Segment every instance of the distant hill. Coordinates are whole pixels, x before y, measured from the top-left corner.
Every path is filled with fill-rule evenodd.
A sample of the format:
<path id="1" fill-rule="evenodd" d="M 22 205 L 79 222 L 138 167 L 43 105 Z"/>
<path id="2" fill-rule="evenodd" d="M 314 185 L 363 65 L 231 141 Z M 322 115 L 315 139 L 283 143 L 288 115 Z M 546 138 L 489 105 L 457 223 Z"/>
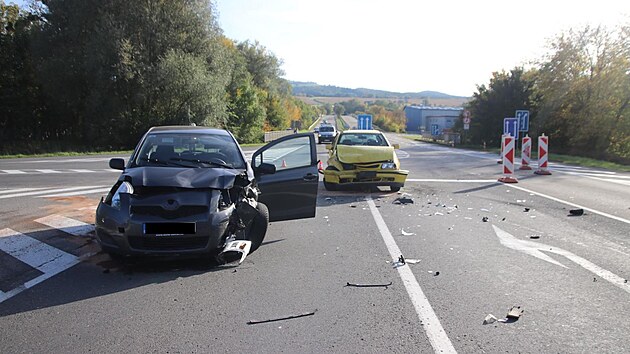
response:
<path id="1" fill-rule="evenodd" d="M 442 99 L 448 99 L 452 98 L 463 99 L 467 99 L 470 97 L 454 96 L 439 92 L 433 91 L 410 92 L 404 93 L 386 91 L 363 88 L 352 89 L 328 85 L 322 85 L 312 82 L 307 82 L 289 81 L 293 88 L 293 95 L 297 96 L 316 97 L 346 97 L 369 98 L 407 99 L 437 98 Z"/>

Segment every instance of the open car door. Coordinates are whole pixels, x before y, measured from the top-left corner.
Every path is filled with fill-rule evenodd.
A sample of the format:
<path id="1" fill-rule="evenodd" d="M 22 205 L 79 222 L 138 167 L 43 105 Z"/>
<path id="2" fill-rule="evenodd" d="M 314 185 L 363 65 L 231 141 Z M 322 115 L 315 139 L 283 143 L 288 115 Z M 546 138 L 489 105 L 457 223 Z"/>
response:
<path id="1" fill-rule="evenodd" d="M 319 177 L 317 169 L 317 159 L 315 137 L 311 132 L 286 136 L 273 141 L 256 151 L 252 157 L 252 165 L 261 194 L 258 200 L 268 206 L 270 221 L 288 220 L 315 217 Z"/>

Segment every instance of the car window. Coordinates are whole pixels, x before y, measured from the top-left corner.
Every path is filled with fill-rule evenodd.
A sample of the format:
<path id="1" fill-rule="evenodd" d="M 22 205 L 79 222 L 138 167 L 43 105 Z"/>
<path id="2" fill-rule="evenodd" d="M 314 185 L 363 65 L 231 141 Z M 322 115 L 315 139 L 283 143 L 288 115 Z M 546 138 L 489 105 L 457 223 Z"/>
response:
<path id="1" fill-rule="evenodd" d="M 388 144 L 384 137 L 380 134 L 374 134 L 352 133 L 348 133 L 340 135 L 338 142 L 339 145 L 345 145 L 376 146 L 388 146 Z"/>
<path id="2" fill-rule="evenodd" d="M 277 171 L 287 169 L 307 166 L 311 165 L 311 151 L 310 140 L 308 136 L 304 136 L 302 137 L 296 138 L 284 141 L 272 146 L 265 150 L 258 156 L 254 162 L 254 167 L 258 167 L 262 163 L 269 163 L 275 165 Z"/>
<path id="3" fill-rule="evenodd" d="M 196 133 L 154 133 L 147 136 L 140 147 L 133 164 L 135 166 L 168 166 L 213 167 L 217 166 L 201 162 L 212 162 L 235 168 L 245 168 L 245 163 L 236 143 L 232 137 L 227 135 Z"/>
<path id="4" fill-rule="evenodd" d="M 330 126 L 326 126 L 328 127 L 320 127 L 320 132 L 334 132 L 334 127 Z"/>

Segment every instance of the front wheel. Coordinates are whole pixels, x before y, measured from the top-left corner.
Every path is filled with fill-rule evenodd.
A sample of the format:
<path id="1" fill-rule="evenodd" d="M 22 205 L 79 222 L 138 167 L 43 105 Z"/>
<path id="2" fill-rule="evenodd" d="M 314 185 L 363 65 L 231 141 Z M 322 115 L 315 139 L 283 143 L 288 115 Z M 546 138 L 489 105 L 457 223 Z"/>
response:
<path id="1" fill-rule="evenodd" d="M 258 212 L 250 224 L 245 230 L 244 239 L 252 242 L 251 248 L 249 253 L 251 254 L 259 248 L 263 241 L 265 237 L 269 222 L 269 212 L 267 207 L 265 204 L 258 202 L 256 208 Z"/>

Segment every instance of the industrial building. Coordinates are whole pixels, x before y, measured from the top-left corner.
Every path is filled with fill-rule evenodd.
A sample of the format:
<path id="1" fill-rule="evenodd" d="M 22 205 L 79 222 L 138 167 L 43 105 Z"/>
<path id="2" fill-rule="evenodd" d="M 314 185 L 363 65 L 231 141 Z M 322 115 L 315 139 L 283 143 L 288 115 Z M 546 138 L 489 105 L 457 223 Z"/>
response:
<path id="1" fill-rule="evenodd" d="M 459 118 L 463 110 L 461 107 L 441 107 L 419 106 L 405 106 L 404 110 L 406 118 L 406 132 L 419 132 L 420 134 L 437 135 L 441 135 L 444 130 L 452 128 Z"/>

